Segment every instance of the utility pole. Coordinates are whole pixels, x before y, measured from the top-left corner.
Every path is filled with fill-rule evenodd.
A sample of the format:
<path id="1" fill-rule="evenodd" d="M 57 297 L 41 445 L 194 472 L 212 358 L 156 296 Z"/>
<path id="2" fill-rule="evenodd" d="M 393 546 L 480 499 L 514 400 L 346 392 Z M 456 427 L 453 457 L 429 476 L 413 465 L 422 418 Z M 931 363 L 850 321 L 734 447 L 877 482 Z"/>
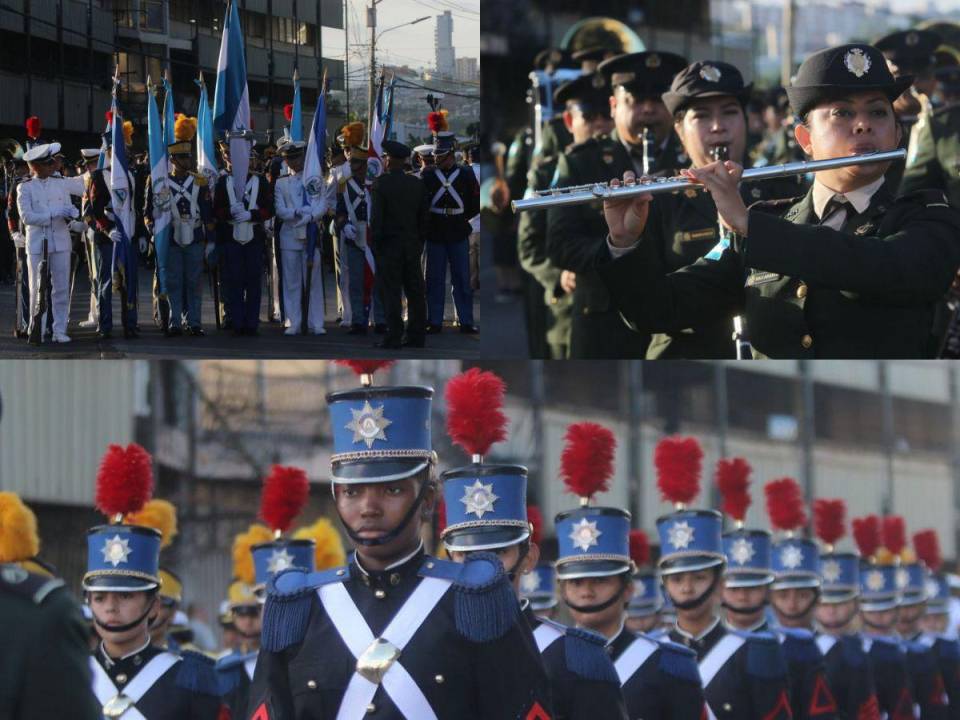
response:
<path id="1" fill-rule="evenodd" d="M 783 34 L 782 44 L 783 50 L 781 66 L 781 85 L 785 87 L 789 86 L 793 70 L 795 7 L 795 0 L 784 0 L 783 25 L 782 30 Z"/>
<path id="2" fill-rule="evenodd" d="M 367 122 L 367 132 L 369 133 L 372 126 L 376 79 L 376 59 L 375 55 L 376 45 L 376 6 L 383 0 L 371 0 L 370 6 L 367 10 L 367 25 L 369 29 L 370 37 L 370 57 Z"/>

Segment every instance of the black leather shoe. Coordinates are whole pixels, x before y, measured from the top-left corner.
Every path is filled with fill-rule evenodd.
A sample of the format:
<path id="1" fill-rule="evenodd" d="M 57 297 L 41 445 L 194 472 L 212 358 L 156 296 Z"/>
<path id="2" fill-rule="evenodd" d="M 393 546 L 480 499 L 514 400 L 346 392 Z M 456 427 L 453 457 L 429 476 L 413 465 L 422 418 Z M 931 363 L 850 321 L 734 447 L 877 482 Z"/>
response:
<path id="1" fill-rule="evenodd" d="M 440 334 L 442 331 L 442 326 L 438 325 L 427 325 L 425 330 L 427 334 Z"/>
<path id="2" fill-rule="evenodd" d="M 203 328 L 199 326 L 193 326 L 188 329 L 188 332 L 193 336 L 200 337 L 205 335 Z"/>
<path id="3" fill-rule="evenodd" d="M 459 329 L 461 334 L 477 334 L 480 332 L 476 326 L 468 325 L 461 325 Z"/>

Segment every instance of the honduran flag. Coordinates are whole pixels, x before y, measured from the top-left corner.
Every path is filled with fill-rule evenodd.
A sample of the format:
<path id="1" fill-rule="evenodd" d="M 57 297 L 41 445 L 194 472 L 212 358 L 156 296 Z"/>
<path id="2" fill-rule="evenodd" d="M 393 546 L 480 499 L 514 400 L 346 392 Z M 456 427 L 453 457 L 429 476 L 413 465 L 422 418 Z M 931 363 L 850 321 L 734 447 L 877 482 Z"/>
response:
<path id="1" fill-rule="evenodd" d="M 135 270 L 136 257 L 131 248 L 131 240 L 134 231 L 133 188 L 130 183 L 123 125 L 123 119 L 119 112 L 117 96 L 119 85 L 118 81 L 114 86 L 112 105 L 111 138 L 112 156 L 109 183 L 115 219 L 115 226 L 120 235 L 120 241 L 113 245 L 113 271 L 122 273 L 123 284 L 130 288 L 129 283 L 134 282 L 136 277 Z"/>
<path id="2" fill-rule="evenodd" d="M 199 80 L 195 81 L 200 86 L 200 98 L 198 108 L 197 153 L 197 170 L 207 178 L 210 187 L 214 187 L 215 182 L 218 175 L 218 170 L 214 148 L 214 131 L 211 111 L 208 100 L 207 90 L 201 72 Z"/>
<path id="3" fill-rule="evenodd" d="M 295 69 L 293 78 L 294 80 L 294 92 L 289 132 L 291 141 L 303 141 L 302 112 L 301 90 L 299 72 Z"/>
<path id="4" fill-rule="evenodd" d="M 323 196 L 324 190 L 324 182 L 322 164 L 325 152 L 327 126 L 326 109 L 326 75 L 324 75 L 308 139 L 302 175 L 304 187 L 312 200 Z M 312 259 L 318 236 L 316 224 L 308 224 L 307 257 Z M 294 111 L 294 120 L 298 120 L 299 97 L 299 88 L 295 93 Z M 291 138 L 298 139 L 293 134 L 293 121 L 291 121 Z"/>
<path id="5" fill-rule="evenodd" d="M 251 121 L 243 38 L 236 2 L 231 0 L 225 16 L 217 70 L 217 79 L 213 109 L 213 122 L 216 135 L 225 135 L 229 141 L 233 180 L 237 197 L 243 197 L 249 164 L 250 140 L 243 134 L 251 130 Z"/>
<path id="6" fill-rule="evenodd" d="M 168 151 L 166 139 L 154 93 L 148 91 L 148 143 L 151 183 L 153 195 L 153 230 L 157 261 L 157 275 L 160 294 L 166 295 L 166 263 L 172 226 L 171 221 L 170 194 L 167 187 L 168 167 Z"/>

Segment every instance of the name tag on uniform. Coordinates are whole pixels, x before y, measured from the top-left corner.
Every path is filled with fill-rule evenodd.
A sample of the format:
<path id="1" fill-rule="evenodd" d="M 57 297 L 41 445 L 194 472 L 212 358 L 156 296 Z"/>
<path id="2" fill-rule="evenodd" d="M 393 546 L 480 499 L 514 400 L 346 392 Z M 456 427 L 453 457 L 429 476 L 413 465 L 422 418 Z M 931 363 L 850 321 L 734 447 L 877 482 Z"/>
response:
<path id="1" fill-rule="evenodd" d="M 752 271 L 745 281 L 745 287 L 753 287 L 774 282 L 781 280 L 783 276 L 777 273 L 762 271 Z"/>
<path id="2" fill-rule="evenodd" d="M 709 240 L 713 240 L 716 235 L 716 228 L 711 227 L 697 230 L 679 232 L 676 236 L 679 241 L 683 242 Z"/>

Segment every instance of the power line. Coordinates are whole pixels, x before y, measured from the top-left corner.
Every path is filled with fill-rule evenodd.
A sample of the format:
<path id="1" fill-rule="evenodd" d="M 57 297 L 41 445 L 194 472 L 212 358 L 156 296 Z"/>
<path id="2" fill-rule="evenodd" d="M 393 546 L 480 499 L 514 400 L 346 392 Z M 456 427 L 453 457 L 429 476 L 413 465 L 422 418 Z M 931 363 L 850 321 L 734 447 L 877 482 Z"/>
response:
<path id="1" fill-rule="evenodd" d="M 417 84 L 403 78 L 397 78 L 397 83 L 402 87 L 411 87 L 452 96 L 470 99 L 475 99 L 479 100 L 482 97 L 478 94 L 464 94 L 442 89 L 428 87 L 423 85 Z"/>

